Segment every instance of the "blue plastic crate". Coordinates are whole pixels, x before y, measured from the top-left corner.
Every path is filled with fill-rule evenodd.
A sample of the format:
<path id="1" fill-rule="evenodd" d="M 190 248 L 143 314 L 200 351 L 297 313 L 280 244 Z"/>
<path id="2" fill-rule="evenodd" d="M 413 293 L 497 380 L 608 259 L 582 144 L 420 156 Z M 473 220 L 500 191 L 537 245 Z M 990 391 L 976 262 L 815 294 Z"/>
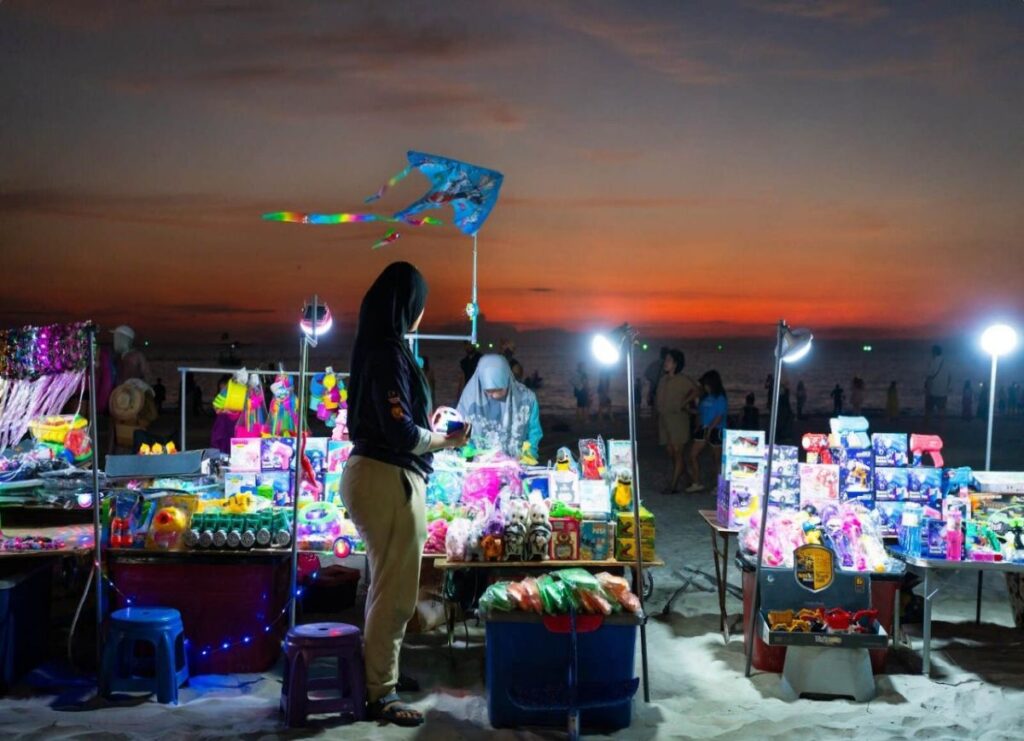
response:
<path id="1" fill-rule="evenodd" d="M 566 681 L 570 657 L 569 635 L 551 633 L 545 628 L 539 615 L 523 613 L 494 613 L 483 616 L 486 624 L 486 672 L 489 721 L 493 727 L 565 727 L 567 713 L 558 711 L 526 711 L 513 704 L 509 692 L 511 688 L 558 684 Z M 625 682 L 636 678 L 635 653 L 638 621 L 634 615 L 620 614 L 607 617 L 596 631 L 578 634 L 579 679 L 581 683 Z M 611 731 L 629 727 L 632 714 L 632 698 L 610 706 L 583 710 L 581 714 L 581 727 L 588 731 Z"/>

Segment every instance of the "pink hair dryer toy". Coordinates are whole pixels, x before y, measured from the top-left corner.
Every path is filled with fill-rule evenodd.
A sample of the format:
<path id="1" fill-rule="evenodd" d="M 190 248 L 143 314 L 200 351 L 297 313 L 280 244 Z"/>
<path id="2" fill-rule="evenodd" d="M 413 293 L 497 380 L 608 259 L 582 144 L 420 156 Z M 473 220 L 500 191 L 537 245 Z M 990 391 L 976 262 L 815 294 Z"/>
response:
<path id="1" fill-rule="evenodd" d="M 943 445 L 942 439 L 936 435 L 931 435 L 911 434 L 910 439 L 910 446 L 913 456 L 913 466 L 917 467 L 922 465 L 922 459 L 925 454 L 929 454 L 934 467 L 943 467 L 944 463 L 941 453 Z"/>

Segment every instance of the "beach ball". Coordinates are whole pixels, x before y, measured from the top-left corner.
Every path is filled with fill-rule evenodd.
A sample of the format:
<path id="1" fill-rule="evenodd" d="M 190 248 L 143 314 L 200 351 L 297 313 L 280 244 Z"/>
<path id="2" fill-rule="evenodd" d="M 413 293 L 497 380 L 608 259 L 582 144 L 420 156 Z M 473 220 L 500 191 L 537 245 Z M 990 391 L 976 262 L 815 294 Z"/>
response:
<path id="1" fill-rule="evenodd" d="M 447 434 L 452 423 L 460 423 L 465 421 L 460 412 L 453 408 L 445 406 L 441 406 L 436 409 L 431 418 L 431 427 L 434 432 L 443 434 Z"/>

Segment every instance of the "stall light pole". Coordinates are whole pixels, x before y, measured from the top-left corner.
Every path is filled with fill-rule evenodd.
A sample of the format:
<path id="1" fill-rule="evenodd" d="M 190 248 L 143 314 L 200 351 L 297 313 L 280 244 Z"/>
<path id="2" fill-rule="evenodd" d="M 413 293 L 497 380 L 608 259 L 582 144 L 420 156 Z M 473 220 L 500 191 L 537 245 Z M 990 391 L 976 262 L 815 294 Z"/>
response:
<path id="1" fill-rule="evenodd" d="M 99 471 L 98 460 L 99 452 L 96 389 L 96 326 L 91 324 L 87 327 L 88 341 L 89 383 L 90 435 L 92 450 L 92 491 L 94 554 L 96 617 L 96 645 L 97 667 L 101 665 L 103 640 L 102 629 L 104 615 L 103 606 L 103 583 L 101 545 L 101 497 L 99 483 Z"/>
<path id="2" fill-rule="evenodd" d="M 650 695 L 646 633 L 646 615 L 644 611 L 643 562 L 640 509 L 640 495 L 636 415 L 636 402 L 633 387 L 635 380 L 635 365 L 634 350 L 638 335 L 637 330 L 625 322 L 611 333 L 615 341 L 602 334 L 595 335 L 592 342 L 592 351 L 598 361 L 605 365 L 611 365 L 617 363 L 621 356 L 622 344 L 629 346 L 626 355 L 628 425 L 631 444 L 633 499 L 632 505 L 634 521 L 635 573 L 636 590 L 641 610 L 640 632 L 642 673 L 645 702 L 650 703 Z"/>
<path id="3" fill-rule="evenodd" d="M 296 433 L 296 446 L 293 463 L 294 473 L 291 536 L 290 583 L 289 626 L 294 628 L 296 619 L 298 535 L 297 531 L 302 468 L 301 463 L 304 455 L 306 418 L 308 362 L 309 347 L 317 347 L 319 337 L 328 332 L 333 324 L 328 305 L 319 303 L 318 296 L 314 295 L 312 301 L 305 306 L 300 324 L 300 355 L 299 386 L 297 402 L 297 411 L 298 421 Z"/>
<path id="4" fill-rule="evenodd" d="M 981 343 L 983 350 L 991 356 L 991 368 L 988 411 L 985 468 L 986 472 L 991 470 L 991 460 L 996 393 L 997 366 L 999 357 L 1011 353 L 1017 346 L 1017 332 L 1011 327 L 1004 324 L 994 324 L 986 329 L 981 336 Z"/>
<path id="5" fill-rule="evenodd" d="M 784 320 L 780 320 L 777 326 L 777 332 L 774 363 L 774 373 L 770 417 L 768 455 L 762 494 L 758 547 L 755 565 L 754 596 L 747 626 L 745 626 L 746 646 L 745 676 L 750 677 L 753 646 L 755 638 L 755 628 L 760 608 L 760 580 L 766 524 L 768 514 L 771 479 L 777 430 L 778 408 L 781 384 L 782 362 L 791 363 L 803 358 L 810 350 L 813 337 L 809 330 L 791 330 Z"/>

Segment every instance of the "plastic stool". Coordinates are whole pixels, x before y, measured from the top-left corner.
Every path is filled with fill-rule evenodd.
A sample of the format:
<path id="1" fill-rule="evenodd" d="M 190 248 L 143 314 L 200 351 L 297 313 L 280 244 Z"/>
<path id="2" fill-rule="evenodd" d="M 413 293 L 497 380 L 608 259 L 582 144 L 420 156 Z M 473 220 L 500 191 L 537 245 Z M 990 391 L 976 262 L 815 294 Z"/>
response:
<path id="1" fill-rule="evenodd" d="M 183 625 L 178 610 L 167 608 L 126 608 L 112 612 L 109 633 L 103 656 L 101 671 L 101 692 L 105 697 L 114 692 L 155 692 L 160 703 L 177 703 L 179 686 L 186 682 L 189 676 Z M 152 659 L 135 654 L 140 643 L 150 643 L 154 649 Z"/>
<path id="2" fill-rule="evenodd" d="M 792 700 L 805 695 L 852 698 L 858 702 L 867 702 L 875 696 L 876 688 L 868 650 L 863 648 L 857 649 L 829 647 L 788 646 L 782 680 L 783 695 Z"/>
<path id="3" fill-rule="evenodd" d="M 308 715 L 322 713 L 349 713 L 358 721 L 363 720 L 365 713 L 365 683 L 361 632 L 356 626 L 338 623 L 314 623 L 292 627 L 284 641 L 285 664 L 280 709 L 284 713 L 287 726 L 292 727 L 304 725 Z M 332 658 L 336 660 L 336 676 L 318 678 L 309 677 L 310 667 L 315 659 Z"/>

